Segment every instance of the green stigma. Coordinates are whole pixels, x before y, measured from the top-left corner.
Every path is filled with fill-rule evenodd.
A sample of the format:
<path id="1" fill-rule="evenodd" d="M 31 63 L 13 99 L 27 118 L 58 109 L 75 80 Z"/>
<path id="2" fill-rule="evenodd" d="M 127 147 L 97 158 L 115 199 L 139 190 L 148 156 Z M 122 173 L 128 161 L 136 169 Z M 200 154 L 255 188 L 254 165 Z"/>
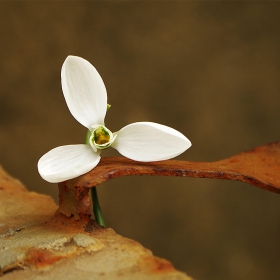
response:
<path id="1" fill-rule="evenodd" d="M 110 135 L 108 131 L 102 126 L 100 126 L 95 130 L 94 131 L 94 138 L 93 136 L 94 142 L 98 145 L 102 145 L 108 143 L 110 140 Z"/>
<path id="2" fill-rule="evenodd" d="M 100 126 L 94 126 L 96 127 L 91 133 L 90 140 L 89 142 L 94 151 L 97 151 L 97 149 L 105 149 L 111 146 L 114 141 L 116 137 L 116 135 L 113 135 L 113 133 L 103 125 L 98 125 Z"/>

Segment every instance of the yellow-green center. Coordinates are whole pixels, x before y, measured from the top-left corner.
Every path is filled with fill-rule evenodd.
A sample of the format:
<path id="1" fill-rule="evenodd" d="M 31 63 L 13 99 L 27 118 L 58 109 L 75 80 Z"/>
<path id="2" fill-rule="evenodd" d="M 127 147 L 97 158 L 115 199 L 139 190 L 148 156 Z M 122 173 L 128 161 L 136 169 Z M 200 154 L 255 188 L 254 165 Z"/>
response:
<path id="1" fill-rule="evenodd" d="M 94 131 L 94 138 L 93 136 L 94 142 L 98 145 L 102 145 L 108 143 L 110 140 L 110 135 L 108 131 L 102 126 L 100 126 L 95 130 Z"/>
<path id="2" fill-rule="evenodd" d="M 114 141 L 116 137 L 116 135 L 113 135 L 113 133 L 103 125 L 98 125 L 94 127 L 90 137 L 89 142 L 91 146 L 96 153 L 97 149 L 105 149 L 111 146 Z"/>

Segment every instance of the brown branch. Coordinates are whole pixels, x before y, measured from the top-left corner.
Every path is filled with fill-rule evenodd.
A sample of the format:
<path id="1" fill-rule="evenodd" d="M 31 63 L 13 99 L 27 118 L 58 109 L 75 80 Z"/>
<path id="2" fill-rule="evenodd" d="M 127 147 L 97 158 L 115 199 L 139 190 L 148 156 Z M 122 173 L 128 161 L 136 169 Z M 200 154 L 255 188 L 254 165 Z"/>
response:
<path id="1" fill-rule="evenodd" d="M 60 209 L 59 211 L 67 215 L 74 215 L 78 218 L 82 215 L 88 216 L 90 212 L 89 208 L 90 200 L 88 193 L 88 189 L 111 179 L 123 176 L 138 175 L 174 176 L 183 177 L 210 178 L 242 181 L 269 191 L 280 193 L 280 140 L 273 143 L 258 147 L 254 149 L 217 162 L 196 162 L 173 160 L 146 163 L 133 161 L 122 157 L 108 157 L 102 158 L 98 166 L 89 172 L 83 175 L 73 179 L 59 184 L 60 190 Z M 68 209 L 71 204 L 72 210 Z"/>

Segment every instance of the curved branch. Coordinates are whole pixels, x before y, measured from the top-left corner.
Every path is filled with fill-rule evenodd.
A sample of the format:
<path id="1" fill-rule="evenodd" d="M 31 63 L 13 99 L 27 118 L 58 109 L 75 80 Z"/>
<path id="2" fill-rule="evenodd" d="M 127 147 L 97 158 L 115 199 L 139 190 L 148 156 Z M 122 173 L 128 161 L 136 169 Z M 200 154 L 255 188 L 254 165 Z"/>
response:
<path id="1" fill-rule="evenodd" d="M 70 196 L 76 199 L 76 204 L 77 212 L 88 215 L 89 211 L 83 202 L 89 200 L 84 198 L 89 188 L 94 187 L 108 180 L 122 176 L 141 175 L 172 176 L 185 177 L 208 178 L 234 180 L 241 181 L 276 193 L 280 193 L 280 141 L 267 144 L 246 152 L 241 153 L 229 158 L 220 161 L 212 162 L 197 162 L 174 160 L 170 160 L 154 162 L 137 162 L 121 157 L 108 157 L 102 158 L 98 166 L 89 172 L 83 175 L 68 181 L 60 183 L 60 212 L 65 213 L 65 207 L 62 205 L 65 200 L 62 191 L 65 192 L 65 189 L 71 190 L 75 190 L 75 195 Z"/>

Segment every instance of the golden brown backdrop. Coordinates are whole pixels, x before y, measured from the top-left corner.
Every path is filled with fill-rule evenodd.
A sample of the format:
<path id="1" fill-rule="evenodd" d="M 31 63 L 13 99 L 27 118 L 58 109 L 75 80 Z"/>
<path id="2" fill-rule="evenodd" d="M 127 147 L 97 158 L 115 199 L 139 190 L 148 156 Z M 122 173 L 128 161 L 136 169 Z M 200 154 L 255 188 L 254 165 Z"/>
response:
<path id="1" fill-rule="evenodd" d="M 279 140 L 280 100 L 280 30 L 280 2 L 250 2 L 166 1 L 74 2 L 14 1 L 0 3 L 0 72 L 0 162 L 6 170 L 26 184 L 30 190 L 48 194 L 57 199 L 57 187 L 41 179 L 37 172 L 36 162 L 45 152 L 59 145 L 80 143 L 84 142 L 85 130 L 71 115 L 64 101 L 60 86 L 60 67 L 68 54 L 77 55 L 90 61 L 98 70 L 105 82 L 111 106 L 106 119 L 106 124 L 113 132 L 134 121 L 153 121 L 173 127 L 185 134 L 193 142 L 193 147 L 178 158 L 187 160 L 204 161 L 218 160 L 265 143 Z M 242 183 L 202 179 L 147 177 L 118 178 L 98 187 L 107 225 L 123 235 L 138 240 L 157 255 L 171 260 L 177 268 L 187 272 L 196 279 L 218 280 L 231 279 L 247 280 L 280 279 L 280 196 Z M 115 151 L 109 150 L 102 155 L 117 155 Z"/>

